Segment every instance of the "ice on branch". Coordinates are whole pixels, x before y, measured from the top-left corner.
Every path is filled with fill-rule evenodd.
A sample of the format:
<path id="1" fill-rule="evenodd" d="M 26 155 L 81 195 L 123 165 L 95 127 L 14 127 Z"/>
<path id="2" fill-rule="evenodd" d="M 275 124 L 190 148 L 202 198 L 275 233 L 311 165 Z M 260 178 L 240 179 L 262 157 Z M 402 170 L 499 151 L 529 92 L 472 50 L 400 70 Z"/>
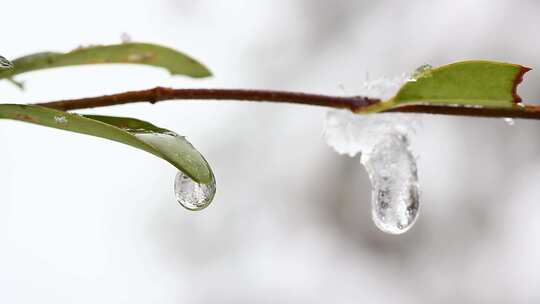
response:
<path id="1" fill-rule="evenodd" d="M 377 227 L 386 233 L 397 234 L 405 232 L 413 225 L 417 217 L 419 209 L 419 190 L 416 159 L 410 149 L 410 140 L 422 123 L 417 115 L 392 113 L 384 114 L 369 114 L 361 115 L 342 110 L 332 110 L 327 113 L 325 123 L 324 136 L 327 143 L 340 154 L 346 154 L 352 157 L 360 153 L 360 161 L 366 169 L 372 185 L 372 217 Z M 383 98 L 387 98 L 393 94 L 408 77 L 403 77 L 397 80 L 384 79 L 364 84 L 364 96 Z"/>

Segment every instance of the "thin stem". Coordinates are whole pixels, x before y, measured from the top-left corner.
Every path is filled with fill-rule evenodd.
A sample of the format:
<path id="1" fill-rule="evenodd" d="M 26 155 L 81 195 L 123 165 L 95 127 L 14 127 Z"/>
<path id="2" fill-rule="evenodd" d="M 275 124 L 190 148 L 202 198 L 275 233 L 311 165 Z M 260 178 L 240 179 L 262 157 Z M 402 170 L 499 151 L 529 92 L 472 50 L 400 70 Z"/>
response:
<path id="1" fill-rule="evenodd" d="M 50 102 L 37 104 L 42 106 L 66 111 L 70 110 L 101 107 L 131 103 L 140 102 L 147 102 L 154 103 L 167 100 L 232 100 L 285 103 L 291 103 L 324 106 L 349 109 L 353 111 L 381 101 L 378 99 L 373 99 L 362 97 L 343 97 L 280 91 L 256 90 L 228 89 L 177 89 L 158 87 L 153 89 L 137 91 L 133 91 L 117 94 L 86 98 Z"/>
<path id="2" fill-rule="evenodd" d="M 281 91 L 260 90 L 224 89 L 176 89 L 160 87 L 147 90 L 133 91 L 117 94 L 86 98 L 55 101 L 35 104 L 41 106 L 66 111 L 80 109 L 93 108 L 140 102 L 147 102 L 154 103 L 167 100 L 229 100 L 288 103 L 323 106 L 335 108 L 348 109 L 354 112 L 358 112 L 382 101 L 381 100 L 359 96 L 346 97 Z M 406 105 L 390 109 L 384 112 L 397 112 L 420 113 L 482 117 L 499 117 L 534 119 L 540 119 L 540 106 L 527 105 L 508 108 L 494 108 L 459 106 L 413 105 Z"/>

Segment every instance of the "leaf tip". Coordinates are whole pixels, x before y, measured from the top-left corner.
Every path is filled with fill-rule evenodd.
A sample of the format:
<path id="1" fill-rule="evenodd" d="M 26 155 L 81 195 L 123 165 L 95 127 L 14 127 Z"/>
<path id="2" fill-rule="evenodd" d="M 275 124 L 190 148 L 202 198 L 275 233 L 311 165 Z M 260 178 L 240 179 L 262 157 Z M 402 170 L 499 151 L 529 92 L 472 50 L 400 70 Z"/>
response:
<path id="1" fill-rule="evenodd" d="M 518 95 L 517 90 L 518 85 L 523 81 L 523 78 L 524 74 L 531 70 L 532 70 L 532 68 L 520 65 L 519 67 L 519 71 L 517 73 L 513 82 L 512 91 L 513 101 L 516 105 L 517 104 L 521 103 L 522 101 L 521 97 Z"/>

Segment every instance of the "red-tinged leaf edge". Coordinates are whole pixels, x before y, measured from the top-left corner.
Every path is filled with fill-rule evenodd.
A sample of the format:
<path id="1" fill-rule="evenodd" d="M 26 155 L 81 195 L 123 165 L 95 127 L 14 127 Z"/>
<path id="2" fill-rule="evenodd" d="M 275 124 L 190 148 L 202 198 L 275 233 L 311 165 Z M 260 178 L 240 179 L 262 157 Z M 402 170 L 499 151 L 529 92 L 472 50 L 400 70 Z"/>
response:
<path id="1" fill-rule="evenodd" d="M 514 99 L 514 103 L 516 104 L 520 104 L 522 102 L 522 98 L 518 95 L 517 90 L 518 85 L 523 81 L 523 77 L 525 73 L 529 72 L 533 68 L 522 66 L 520 66 L 520 69 L 514 80 L 513 85 L 512 91 L 512 95 Z"/>

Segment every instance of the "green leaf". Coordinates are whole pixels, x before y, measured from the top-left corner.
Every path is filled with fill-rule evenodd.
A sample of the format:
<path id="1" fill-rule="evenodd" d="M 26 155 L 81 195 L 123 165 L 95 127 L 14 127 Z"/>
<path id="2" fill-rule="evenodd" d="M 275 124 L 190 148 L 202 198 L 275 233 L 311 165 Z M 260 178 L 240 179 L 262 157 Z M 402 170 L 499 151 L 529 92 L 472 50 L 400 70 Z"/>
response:
<path id="1" fill-rule="evenodd" d="M 0 104 L 0 118 L 17 120 L 49 127 L 100 137 L 126 144 L 153 154 L 167 161 L 190 177 L 198 183 L 207 184 L 214 181 L 214 176 L 209 165 L 202 155 L 183 137 L 168 130 L 157 127 L 147 122 L 130 118 L 106 116 L 88 115 L 84 116 L 32 105 Z"/>
<path id="2" fill-rule="evenodd" d="M 184 75 L 197 78 L 211 76 L 211 72 L 202 64 L 189 56 L 173 49 L 158 45 L 146 43 L 122 43 L 122 44 L 99 46 L 92 46 L 79 48 L 67 53 L 45 52 L 38 53 L 18 58 L 12 61 L 14 68 L 7 70 L 0 70 L 0 79 L 6 78 L 10 78 L 18 74 L 37 70 L 76 65 L 121 63 L 150 65 L 167 69 L 173 75 Z"/>
<path id="3" fill-rule="evenodd" d="M 520 65 L 490 61 L 464 61 L 442 66 L 434 69 L 426 69 L 418 74 L 416 80 L 406 82 L 394 97 L 389 101 L 392 106 L 415 103 L 420 104 L 445 105 L 458 105 L 492 107 L 512 107 L 522 101 L 515 91 L 518 85 L 522 80 L 522 76 L 531 69 Z"/>

